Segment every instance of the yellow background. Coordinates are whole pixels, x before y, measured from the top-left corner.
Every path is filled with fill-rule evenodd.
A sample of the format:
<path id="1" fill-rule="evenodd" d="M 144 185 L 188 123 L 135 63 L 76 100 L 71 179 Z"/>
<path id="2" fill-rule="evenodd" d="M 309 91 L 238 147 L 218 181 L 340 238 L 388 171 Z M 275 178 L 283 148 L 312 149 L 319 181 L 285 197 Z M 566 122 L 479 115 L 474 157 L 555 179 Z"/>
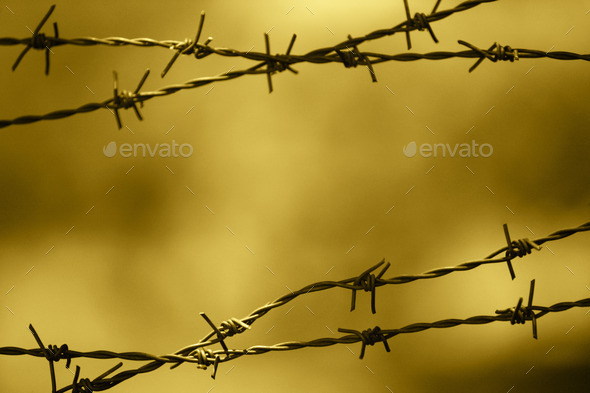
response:
<path id="1" fill-rule="evenodd" d="M 32 322 L 46 345 L 67 343 L 74 350 L 138 351 L 164 355 L 197 341 L 210 330 L 198 313 L 204 311 L 215 322 L 241 316 L 282 295 L 313 282 L 353 277 L 383 258 L 393 263 L 386 276 L 418 273 L 483 257 L 506 244 L 501 225 L 508 222 L 513 238 L 534 238 L 588 221 L 589 211 L 588 62 L 541 59 L 496 63 L 485 60 L 474 73 L 467 73 L 473 59 L 451 59 L 442 61 L 390 62 L 374 66 L 379 83 L 371 83 L 367 68 L 346 69 L 340 64 L 298 64 L 299 76 L 286 72 L 273 76 L 275 92 L 269 95 L 265 75 L 249 76 L 145 102 L 140 123 L 131 111 L 121 111 L 123 130 L 107 110 L 0 130 L 0 325 L 0 346 L 37 347 L 26 326 Z M 113 388 L 112 392 L 208 391 L 281 392 L 369 391 L 380 392 L 473 392 L 586 391 L 588 379 L 590 332 L 588 310 L 576 309 L 539 319 L 539 340 L 532 339 L 531 324 L 512 326 L 507 323 L 434 330 L 392 338 L 388 354 L 379 342 L 359 361 L 360 344 L 329 347 L 247 357 L 221 365 L 216 380 L 190 364 L 138 376 Z M 520 296 L 527 298 L 530 279 L 536 278 L 535 305 L 546 305 L 589 297 L 588 234 L 577 234 L 514 263 L 517 279 L 511 282 L 506 265 L 485 266 L 469 272 L 377 290 L 377 314 L 371 315 L 369 293 L 357 293 L 357 311 L 349 312 L 350 290 L 338 289 L 307 295 L 266 315 L 249 332 L 228 340 L 228 346 L 239 348 L 331 336 L 338 329 L 397 328 L 411 323 L 493 314 L 496 308 L 513 307 Z M 208 13 L 202 37 L 213 36 L 212 46 L 264 52 L 263 32 L 270 31 L 272 53 L 284 53 L 293 32 L 299 34 L 292 53 L 301 54 L 404 21 L 403 1 L 168 1 L 164 2 L 116 1 L 88 2 L 61 1 L 43 31 L 50 34 L 52 21 L 57 21 L 62 37 L 145 37 L 181 40 L 194 37 L 201 9 Z M 249 60 L 211 56 L 203 60 L 181 56 L 163 81 L 159 74 L 174 52 L 161 48 L 59 46 L 52 49 L 50 77 L 44 76 L 44 52 L 31 50 L 14 73 L 9 69 L 23 47 L 0 47 L 0 119 L 39 114 L 105 100 L 112 96 L 112 70 L 118 71 L 120 87 L 133 90 L 146 68 L 152 69 L 143 91 L 253 65 Z M 589 1 L 548 2 L 499 0 L 431 24 L 441 43 L 435 45 L 427 32 L 412 32 L 413 52 L 462 51 L 458 38 L 486 49 L 494 42 L 515 47 L 588 53 Z M 2 356 L 0 360 L 0 392 L 50 391 L 47 361 L 41 358 Z M 0 1 L 0 36 L 27 37 L 49 7 L 50 1 Z M 110 142 L 156 144 L 175 141 L 195 147 L 191 158 L 106 158 L 101 150 Z M 494 152 L 490 158 L 406 158 L 401 151 L 406 143 L 468 143 L 493 144 Z M 392 54 L 407 52 L 403 33 L 363 45 L 359 49 Z M 116 360 L 74 360 L 91 379 L 116 364 Z M 59 388 L 72 382 L 63 361 L 56 364 Z M 435 1 L 411 1 L 411 11 L 429 13 Z M 459 1 L 443 1 L 439 9 L 453 8 Z"/>

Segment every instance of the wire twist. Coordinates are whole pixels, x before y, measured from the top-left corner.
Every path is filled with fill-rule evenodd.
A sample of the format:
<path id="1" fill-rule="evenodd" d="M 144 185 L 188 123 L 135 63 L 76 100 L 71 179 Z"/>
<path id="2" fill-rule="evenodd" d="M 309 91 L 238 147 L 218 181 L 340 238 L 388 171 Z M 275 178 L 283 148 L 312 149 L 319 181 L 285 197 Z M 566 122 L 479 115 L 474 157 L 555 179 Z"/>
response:
<path id="1" fill-rule="evenodd" d="M 459 40 L 459 44 L 463 45 L 471 49 L 482 56 L 476 62 L 469 70 L 470 73 L 477 68 L 486 58 L 493 62 L 502 61 L 508 61 L 513 62 L 519 60 L 518 49 L 513 49 L 509 46 L 503 46 L 495 43 L 486 51 L 483 50 L 465 41 Z"/>
<path id="2" fill-rule="evenodd" d="M 381 330 L 379 326 L 372 329 L 370 328 L 361 332 L 355 330 L 339 328 L 338 331 L 344 333 L 348 333 L 356 335 L 358 337 L 362 344 L 361 350 L 359 358 L 363 359 L 365 352 L 366 346 L 369 345 L 373 346 L 376 342 L 383 342 L 387 352 L 390 352 L 390 348 L 387 342 L 387 338 L 386 337 Z"/>

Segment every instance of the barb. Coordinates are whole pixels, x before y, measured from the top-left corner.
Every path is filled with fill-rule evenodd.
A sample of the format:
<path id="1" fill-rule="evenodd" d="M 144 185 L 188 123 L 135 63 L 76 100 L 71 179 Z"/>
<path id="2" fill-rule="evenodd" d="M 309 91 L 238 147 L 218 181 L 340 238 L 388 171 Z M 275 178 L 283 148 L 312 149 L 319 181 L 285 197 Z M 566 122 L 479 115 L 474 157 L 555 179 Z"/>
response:
<path id="1" fill-rule="evenodd" d="M 513 63 L 515 60 L 519 60 L 518 50 L 513 49 L 509 46 L 503 46 L 495 43 L 486 51 L 480 49 L 473 45 L 459 39 L 459 44 L 463 45 L 482 55 L 478 61 L 468 70 L 471 72 L 477 68 L 481 63 L 486 58 L 494 62 L 500 61 L 504 61 L 508 60 Z"/>
<path id="2" fill-rule="evenodd" d="M 137 95 L 150 73 L 150 69 L 147 69 L 133 93 L 123 90 L 119 92 L 118 85 L 118 76 L 116 72 L 113 72 L 114 89 L 114 95 L 112 101 L 112 105 L 106 104 L 107 109 L 114 109 L 114 113 L 117 123 L 119 129 L 122 129 L 122 124 L 118 110 L 122 108 L 124 109 L 133 108 L 139 120 L 143 120 L 143 119 L 137 107 L 136 103 L 138 100 L 143 108 L 143 100 Z"/>
<path id="3" fill-rule="evenodd" d="M 522 257 L 531 253 L 532 249 L 539 250 L 542 248 L 534 242 L 526 238 L 512 242 L 510 236 L 507 224 L 504 224 L 503 227 L 507 243 L 507 247 L 506 252 L 507 263 L 512 281 L 516 277 L 511 261 L 516 257 L 522 258 Z"/>
<path id="4" fill-rule="evenodd" d="M 58 40 L 59 38 L 57 23 L 53 23 L 54 33 L 54 37 L 47 37 L 44 33 L 39 33 L 41 29 L 47 21 L 55 9 L 56 5 L 54 3 L 50 8 L 36 28 L 32 33 L 32 37 L 30 39 L 26 39 L 21 42 L 27 45 L 26 46 L 21 53 L 20 53 L 12 67 L 12 71 L 14 72 L 27 52 L 32 48 L 40 50 L 45 50 L 46 54 L 45 59 L 46 63 L 45 72 L 47 76 L 49 73 L 49 56 L 51 51 L 50 47 L 54 46 L 54 40 Z"/>
<path id="5" fill-rule="evenodd" d="M 176 52 L 164 69 L 161 74 L 162 79 L 166 75 L 172 66 L 180 55 L 194 55 L 196 59 L 201 59 L 212 53 L 206 51 L 208 44 L 212 41 L 212 37 L 209 37 L 203 45 L 198 43 L 201 34 L 205 19 L 205 12 L 202 11 L 197 33 L 194 41 L 187 39 L 184 42 L 175 44 L 170 46 L 170 49 L 176 50 Z"/>
<path id="6" fill-rule="evenodd" d="M 438 40 L 435 35 L 429 23 L 428 16 L 423 13 L 416 13 L 414 17 L 415 18 L 411 18 L 410 8 L 409 7 L 408 0 L 404 0 L 404 6 L 406 14 L 407 20 L 407 30 L 405 31 L 408 50 L 412 48 L 410 36 L 410 31 L 416 29 L 420 31 L 427 29 L 435 43 L 438 43 Z M 440 3 L 440 0 L 438 0 L 434 7 L 432 14 L 435 13 Z"/>

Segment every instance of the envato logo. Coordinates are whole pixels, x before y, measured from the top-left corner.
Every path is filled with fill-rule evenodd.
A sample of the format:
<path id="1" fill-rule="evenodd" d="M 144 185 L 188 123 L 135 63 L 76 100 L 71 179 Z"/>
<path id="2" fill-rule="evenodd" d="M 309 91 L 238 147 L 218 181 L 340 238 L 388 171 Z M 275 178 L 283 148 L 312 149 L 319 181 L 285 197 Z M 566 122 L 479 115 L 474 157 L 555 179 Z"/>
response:
<path id="1" fill-rule="evenodd" d="M 117 148 L 116 142 L 112 141 L 103 147 L 103 154 L 107 157 L 114 157 L 117 153 L 122 157 L 126 158 L 131 157 L 156 157 L 156 156 L 168 158 L 173 157 L 180 157 L 187 158 L 193 155 L 193 149 L 192 145 L 186 143 L 178 145 L 173 139 L 172 145 L 167 143 L 151 145 L 149 144 L 138 143 L 134 144 L 124 143 Z"/>
<path id="2" fill-rule="evenodd" d="M 406 157 L 410 158 L 415 156 L 419 152 L 420 156 L 425 157 L 447 157 L 447 155 L 452 158 L 457 156 L 462 158 L 475 157 L 490 157 L 493 153 L 493 146 L 487 143 L 479 145 L 472 139 L 471 144 L 465 143 L 452 145 L 439 143 L 437 144 L 430 144 L 426 143 L 418 146 L 414 140 L 403 147 L 403 152 Z"/>

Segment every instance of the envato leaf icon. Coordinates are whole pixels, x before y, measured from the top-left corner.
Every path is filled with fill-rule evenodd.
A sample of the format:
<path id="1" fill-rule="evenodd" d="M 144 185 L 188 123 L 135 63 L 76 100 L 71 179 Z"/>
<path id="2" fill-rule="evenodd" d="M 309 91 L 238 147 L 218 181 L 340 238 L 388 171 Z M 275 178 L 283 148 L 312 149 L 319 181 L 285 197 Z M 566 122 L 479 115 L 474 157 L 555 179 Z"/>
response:
<path id="1" fill-rule="evenodd" d="M 415 155 L 417 151 L 417 145 L 415 141 L 412 141 L 407 145 L 403 147 L 403 152 L 405 156 L 410 158 L 414 156 L 416 156 Z"/>
<path id="2" fill-rule="evenodd" d="M 113 157 L 116 153 L 117 149 L 116 142 L 114 141 L 112 141 L 109 143 L 104 147 L 103 148 L 103 152 L 106 157 Z"/>

